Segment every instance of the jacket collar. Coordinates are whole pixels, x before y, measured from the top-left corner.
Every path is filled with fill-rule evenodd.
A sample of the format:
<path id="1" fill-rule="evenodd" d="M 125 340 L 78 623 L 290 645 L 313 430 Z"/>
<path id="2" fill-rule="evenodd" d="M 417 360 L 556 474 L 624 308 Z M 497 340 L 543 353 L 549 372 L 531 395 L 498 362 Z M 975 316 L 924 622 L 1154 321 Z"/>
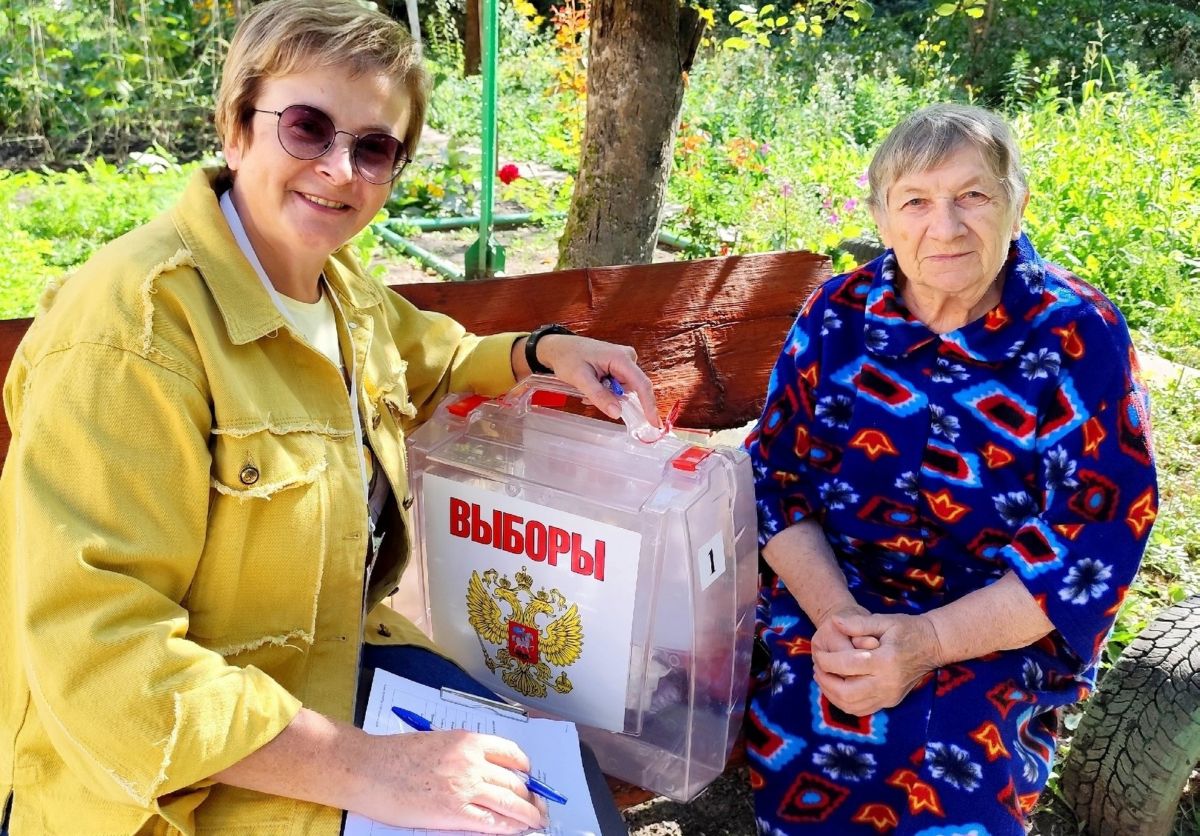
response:
<path id="1" fill-rule="evenodd" d="M 287 323 L 272 301 L 237 244 L 220 208 L 218 195 L 213 188 L 219 169 L 205 168 L 197 172 L 188 183 L 182 196 L 171 212 L 173 223 L 189 250 L 218 307 L 230 338 L 234 344 L 244 344 L 286 327 Z M 343 248 L 331 255 L 324 268 L 326 280 L 343 304 L 355 308 L 367 308 L 382 302 L 382 293 L 372 283 L 358 276 L 343 253 Z"/>
<path id="2" fill-rule="evenodd" d="M 954 331 L 938 336 L 906 308 L 896 289 L 897 260 L 891 249 L 863 269 L 875 274 L 867 296 L 864 323 L 864 339 L 869 352 L 882 358 L 897 359 L 939 339 L 950 350 L 964 358 L 983 363 L 1001 363 L 1015 356 L 1020 351 L 1037 316 L 1051 301 L 1045 287 L 1045 266 L 1025 234 L 1012 243 L 1003 271 L 1004 283 L 1000 302 L 983 316 Z"/>

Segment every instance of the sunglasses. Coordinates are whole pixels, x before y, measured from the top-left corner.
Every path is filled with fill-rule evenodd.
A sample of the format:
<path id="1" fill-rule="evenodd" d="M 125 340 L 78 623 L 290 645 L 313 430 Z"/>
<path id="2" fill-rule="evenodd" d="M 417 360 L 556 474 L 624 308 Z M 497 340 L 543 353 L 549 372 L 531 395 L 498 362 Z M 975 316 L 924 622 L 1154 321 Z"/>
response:
<path id="1" fill-rule="evenodd" d="M 308 105 L 295 104 L 278 111 L 254 108 L 254 112 L 275 115 L 278 119 L 277 136 L 282 147 L 289 155 L 302 160 L 311 160 L 321 157 L 333 147 L 338 133 L 351 137 L 351 158 L 354 169 L 368 182 L 380 185 L 392 183 L 400 174 L 411 160 L 404 152 L 403 142 L 392 135 L 378 132 L 359 135 L 337 129 L 328 115 L 319 109 Z"/>

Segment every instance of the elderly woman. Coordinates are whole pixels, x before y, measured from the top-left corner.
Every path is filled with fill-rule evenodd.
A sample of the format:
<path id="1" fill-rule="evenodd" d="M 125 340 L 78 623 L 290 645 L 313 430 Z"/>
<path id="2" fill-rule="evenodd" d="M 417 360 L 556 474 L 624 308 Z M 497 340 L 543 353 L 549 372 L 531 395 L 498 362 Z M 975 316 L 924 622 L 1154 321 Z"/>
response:
<path id="1" fill-rule="evenodd" d="M 600 381 L 610 374 L 653 406 L 653 395 L 630 350 L 550 330 L 477 338 L 446 317 L 420 312 L 366 276 L 344 244 L 376 216 L 417 144 L 426 105 L 424 73 L 402 26 L 352 0 L 276 0 L 255 7 L 231 44 L 216 108 L 226 167 L 197 174 L 173 210 L 101 250 L 48 300 L 17 353 L 3 393 L 13 436 L 0 488 L 0 801 L 12 833 L 338 833 L 344 808 L 392 825 L 509 833 L 541 825 L 545 814 L 524 785 L 529 759 L 508 740 L 458 731 L 371 738 L 351 725 L 362 668 L 383 664 L 435 685 L 466 676 L 429 650 L 385 652 L 362 642 L 411 646 L 422 641 L 414 628 L 381 605 L 408 559 L 409 513 L 404 437 L 448 391 L 501 394 L 534 367 L 551 369 L 612 415 L 619 406 Z"/>
<path id="2" fill-rule="evenodd" d="M 774 369 L 764 413 L 748 442 L 756 470 L 762 553 L 774 575 L 761 591 L 760 634 L 770 652 L 771 667 L 754 686 L 747 731 L 760 828 L 763 833 L 1019 834 L 1050 773 L 1059 708 L 1087 695 L 1110 626 L 1137 569 L 1156 511 L 1155 475 L 1148 434 L 1146 399 L 1123 318 L 1107 298 L 1064 270 L 1041 260 L 1020 226 L 1028 195 L 1013 137 L 1001 119 L 976 107 L 935 104 L 910 116 L 891 132 L 869 166 L 871 209 L 888 250 L 877 260 L 825 283 L 806 301 Z"/>

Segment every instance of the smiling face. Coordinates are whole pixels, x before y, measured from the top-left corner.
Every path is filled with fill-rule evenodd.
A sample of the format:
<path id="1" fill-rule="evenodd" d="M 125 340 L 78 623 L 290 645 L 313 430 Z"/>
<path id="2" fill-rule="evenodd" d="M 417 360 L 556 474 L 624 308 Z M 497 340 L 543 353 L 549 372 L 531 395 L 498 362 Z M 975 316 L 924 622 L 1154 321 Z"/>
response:
<path id="1" fill-rule="evenodd" d="M 273 283 L 282 292 L 302 297 L 290 291 L 310 285 L 314 291 L 323 264 L 331 253 L 363 229 L 384 205 L 392 184 L 370 184 L 355 171 L 351 158 L 352 137 L 340 133 L 327 153 L 313 160 L 295 159 L 282 148 L 277 135 L 278 117 L 268 113 L 255 113 L 247 129 L 230 137 L 224 148 L 227 166 L 235 173 L 232 198 L 256 252 Z M 338 130 L 360 135 L 377 131 L 403 138 L 411 111 L 408 96 L 384 75 L 352 76 L 345 68 L 327 67 L 264 79 L 253 107 L 278 112 L 295 103 L 313 106 L 328 114 Z"/>
<path id="2" fill-rule="evenodd" d="M 978 299 L 987 291 L 1005 263 L 1011 242 L 1018 236 L 1027 195 L 1016 206 L 1010 205 L 1002 185 L 987 167 L 979 150 L 965 143 L 930 170 L 903 174 L 887 189 L 882 207 L 872 211 L 884 244 L 894 249 L 902 276 L 918 293 Z"/>

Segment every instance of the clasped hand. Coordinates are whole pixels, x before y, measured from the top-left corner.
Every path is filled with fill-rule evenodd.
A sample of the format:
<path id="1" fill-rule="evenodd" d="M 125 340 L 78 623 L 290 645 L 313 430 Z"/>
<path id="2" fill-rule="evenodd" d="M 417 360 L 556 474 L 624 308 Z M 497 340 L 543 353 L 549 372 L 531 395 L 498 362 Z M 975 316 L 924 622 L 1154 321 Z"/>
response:
<path id="1" fill-rule="evenodd" d="M 923 616 L 872 614 L 858 605 L 834 613 L 825 618 L 813 636 L 812 647 L 815 681 L 831 703 L 847 713 L 862 716 L 897 705 L 927 673 L 939 666 L 940 646 L 932 623 Z"/>

